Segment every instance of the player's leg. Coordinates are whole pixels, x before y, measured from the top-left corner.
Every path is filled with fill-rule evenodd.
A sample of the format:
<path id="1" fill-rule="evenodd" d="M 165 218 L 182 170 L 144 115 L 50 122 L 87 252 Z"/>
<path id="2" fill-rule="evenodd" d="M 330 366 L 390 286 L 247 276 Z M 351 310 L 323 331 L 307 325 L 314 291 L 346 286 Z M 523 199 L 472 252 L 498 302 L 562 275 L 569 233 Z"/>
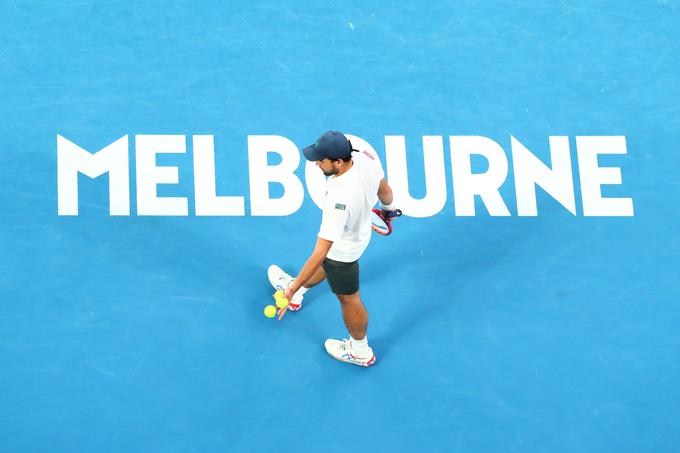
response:
<path id="1" fill-rule="evenodd" d="M 356 293 L 349 295 L 342 295 L 338 294 L 337 296 L 341 304 L 343 319 L 348 330 L 352 338 L 358 340 L 365 339 L 366 335 L 368 320 L 368 313 L 362 302 L 358 290 Z"/>
<path id="2" fill-rule="evenodd" d="M 319 267 L 312 277 L 302 286 L 307 289 L 308 289 L 313 287 L 317 285 L 322 282 L 326 278 L 325 273 L 323 269 L 323 267 Z"/>
<path id="3" fill-rule="evenodd" d="M 325 348 L 330 355 L 339 360 L 362 366 L 371 366 L 375 361 L 375 356 L 367 341 L 366 332 L 368 321 L 368 313 L 361 300 L 359 293 L 359 262 L 347 263 L 326 259 L 323 266 L 329 285 L 340 301 L 344 321 L 350 334 L 350 340 L 342 340 L 328 339 L 325 343 Z"/>

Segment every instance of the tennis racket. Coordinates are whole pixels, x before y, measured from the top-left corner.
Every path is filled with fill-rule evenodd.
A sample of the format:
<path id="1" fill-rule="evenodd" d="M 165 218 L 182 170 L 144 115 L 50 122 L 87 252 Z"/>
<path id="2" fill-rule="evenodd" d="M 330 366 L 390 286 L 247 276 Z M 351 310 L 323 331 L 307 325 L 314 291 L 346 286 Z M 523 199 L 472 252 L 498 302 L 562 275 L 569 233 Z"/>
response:
<path id="1" fill-rule="evenodd" d="M 391 221 L 398 217 L 402 215 L 402 211 L 398 209 L 391 211 L 385 211 L 385 214 L 376 208 L 373 208 L 371 216 L 372 226 L 373 231 L 384 236 L 389 236 L 392 232 L 392 228 Z"/>

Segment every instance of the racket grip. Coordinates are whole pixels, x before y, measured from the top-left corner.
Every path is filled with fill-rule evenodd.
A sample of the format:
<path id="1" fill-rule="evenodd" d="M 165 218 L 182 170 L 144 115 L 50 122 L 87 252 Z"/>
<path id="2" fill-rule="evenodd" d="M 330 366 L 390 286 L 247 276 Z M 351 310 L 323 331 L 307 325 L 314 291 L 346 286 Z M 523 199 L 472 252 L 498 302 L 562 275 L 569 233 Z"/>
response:
<path id="1" fill-rule="evenodd" d="M 385 220 L 391 220 L 402 215 L 402 214 L 401 210 L 397 209 L 393 210 L 381 210 L 381 214 Z"/>

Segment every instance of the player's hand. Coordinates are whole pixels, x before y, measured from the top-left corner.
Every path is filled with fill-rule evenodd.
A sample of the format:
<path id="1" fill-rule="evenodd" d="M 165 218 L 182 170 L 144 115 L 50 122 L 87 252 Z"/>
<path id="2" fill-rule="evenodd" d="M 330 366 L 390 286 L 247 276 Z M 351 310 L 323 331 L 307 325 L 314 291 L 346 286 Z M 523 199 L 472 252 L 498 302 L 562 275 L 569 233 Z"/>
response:
<path id="1" fill-rule="evenodd" d="M 289 303 L 292 299 L 296 291 L 289 287 L 284 293 L 284 297 L 288 299 Z M 281 320 L 282 318 L 288 310 L 287 306 L 279 309 L 278 314 L 278 320 Z"/>
<path id="2" fill-rule="evenodd" d="M 381 214 L 384 219 L 388 221 L 390 221 L 397 217 L 401 215 L 401 211 L 397 209 L 389 210 L 381 209 Z"/>

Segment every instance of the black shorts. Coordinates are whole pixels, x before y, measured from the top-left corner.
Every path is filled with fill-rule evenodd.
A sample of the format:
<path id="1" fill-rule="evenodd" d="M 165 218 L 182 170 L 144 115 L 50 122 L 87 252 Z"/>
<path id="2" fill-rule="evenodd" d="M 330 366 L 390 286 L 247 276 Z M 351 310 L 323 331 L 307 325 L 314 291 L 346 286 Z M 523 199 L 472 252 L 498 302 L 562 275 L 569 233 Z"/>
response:
<path id="1" fill-rule="evenodd" d="M 350 295 L 356 293 L 359 289 L 359 267 L 358 260 L 350 263 L 337 261 L 326 258 L 322 265 L 327 280 L 333 292 L 338 295 Z"/>

